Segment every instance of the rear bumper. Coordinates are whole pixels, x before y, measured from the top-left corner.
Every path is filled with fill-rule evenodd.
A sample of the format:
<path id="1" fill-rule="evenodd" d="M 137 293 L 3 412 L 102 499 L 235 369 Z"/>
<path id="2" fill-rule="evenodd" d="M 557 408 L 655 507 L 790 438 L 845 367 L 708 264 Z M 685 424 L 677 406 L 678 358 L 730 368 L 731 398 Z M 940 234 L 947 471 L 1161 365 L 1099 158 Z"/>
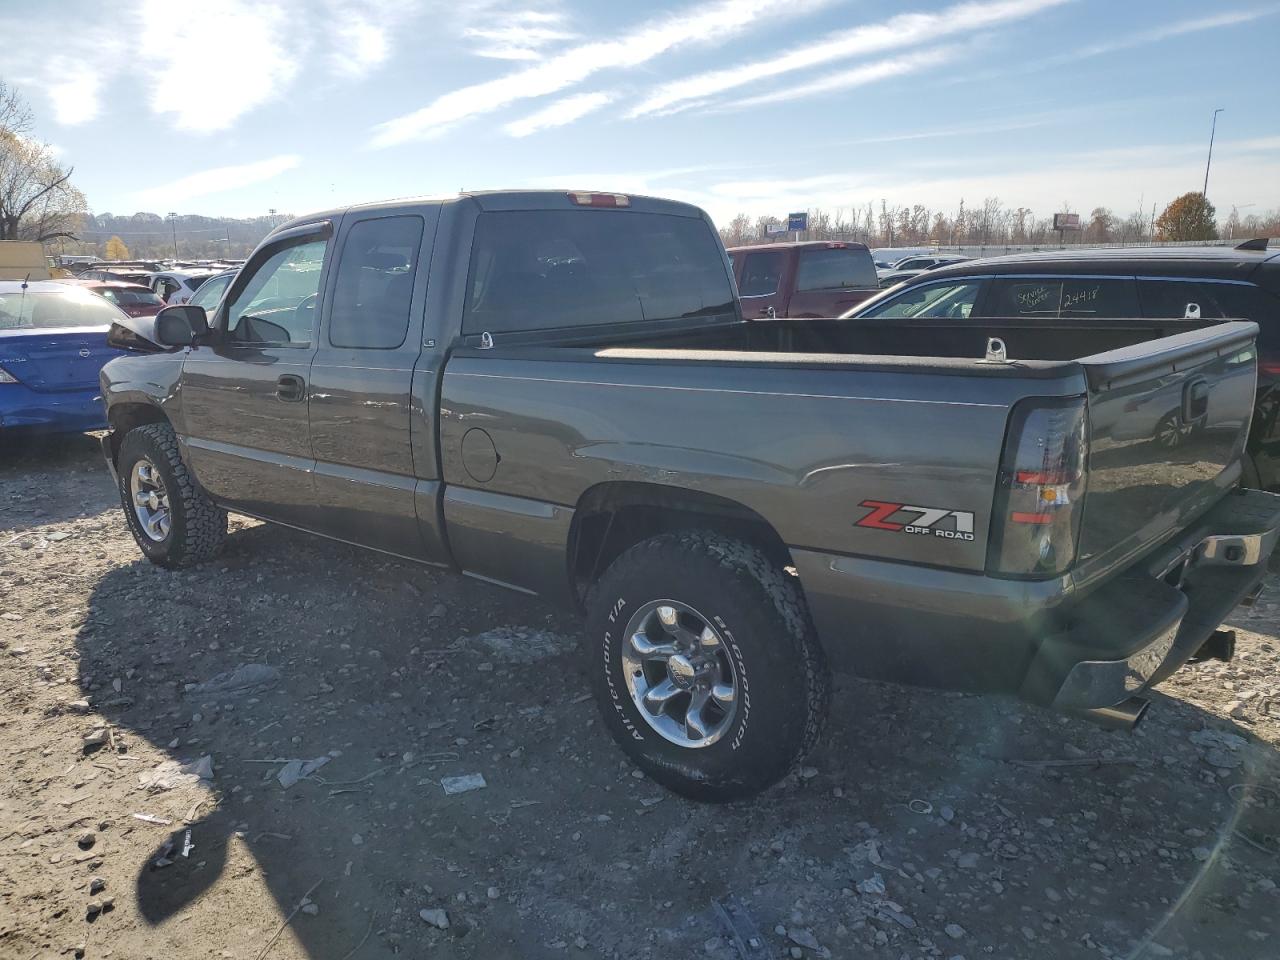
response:
<path id="1" fill-rule="evenodd" d="M 1029 700 L 1069 711 L 1115 704 L 1162 680 L 1192 657 L 1239 601 L 1257 589 L 1280 532 L 1280 496 L 1256 491 L 1237 491 L 1226 496 L 1191 527 L 1114 578 L 1083 595 L 1067 577 L 1046 581 L 1015 581 L 911 565 L 793 550 L 792 555 L 827 654 L 834 666 L 873 678 L 958 690 L 1016 693 Z"/>
<path id="2" fill-rule="evenodd" d="M 20 383 L 0 385 L 0 430 L 36 433 L 79 432 L 102 429 L 106 426 L 105 412 L 96 386 L 90 389 L 61 392 L 37 392 Z"/>
<path id="3" fill-rule="evenodd" d="M 1074 606 L 1066 629 L 1043 640 L 1031 665 L 1020 693 L 1028 699 L 1070 711 L 1114 704 L 1167 678 L 1190 659 L 1242 600 L 1257 593 L 1280 532 L 1280 496 L 1253 490 L 1230 493 L 1190 529 Z"/>

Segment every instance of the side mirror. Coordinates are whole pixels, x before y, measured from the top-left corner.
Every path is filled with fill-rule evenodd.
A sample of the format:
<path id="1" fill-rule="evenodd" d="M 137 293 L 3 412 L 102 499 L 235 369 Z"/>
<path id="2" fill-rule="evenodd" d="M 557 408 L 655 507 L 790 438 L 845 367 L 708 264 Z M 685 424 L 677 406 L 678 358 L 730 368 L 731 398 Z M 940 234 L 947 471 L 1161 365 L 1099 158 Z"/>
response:
<path id="1" fill-rule="evenodd" d="M 156 316 L 155 321 L 156 338 L 160 345 L 170 347 L 191 346 L 200 338 L 210 333 L 205 309 L 201 306 L 186 304 L 164 307 Z"/>

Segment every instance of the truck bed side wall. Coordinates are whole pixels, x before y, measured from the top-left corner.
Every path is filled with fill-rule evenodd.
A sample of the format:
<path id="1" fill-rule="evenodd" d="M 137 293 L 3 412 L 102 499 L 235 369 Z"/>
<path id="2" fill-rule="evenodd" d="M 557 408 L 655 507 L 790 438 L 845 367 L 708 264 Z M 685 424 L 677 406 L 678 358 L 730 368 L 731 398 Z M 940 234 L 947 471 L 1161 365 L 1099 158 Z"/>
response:
<path id="1" fill-rule="evenodd" d="M 455 558 L 467 572 L 558 596 L 566 585 L 565 536 L 575 507 L 586 490 L 611 482 L 645 483 L 705 492 L 745 506 L 769 522 L 789 548 L 821 555 L 860 555 L 979 573 L 984 565 L 995 475 L 1010 405 L 1027 394 L 1067 395 L 1084 389 L 1077 375 L 1054 379 L 930 374 L 926 371 L 862 371 L 855 365 L 820 365 L 617 362 L 582 352 L 580 362 L 521 359 L 494 350 L 455 354 L 444 373 L 440 429 L 446 517 Z M 971 526 L 973 539 L 854 525 L 873 510 L 864 500 L 970 513 L 971 524 L 949 517 L 937 524 L 944 531 Z M 811 597 L 816 618 L 825 619 L 822 597 Z"/>

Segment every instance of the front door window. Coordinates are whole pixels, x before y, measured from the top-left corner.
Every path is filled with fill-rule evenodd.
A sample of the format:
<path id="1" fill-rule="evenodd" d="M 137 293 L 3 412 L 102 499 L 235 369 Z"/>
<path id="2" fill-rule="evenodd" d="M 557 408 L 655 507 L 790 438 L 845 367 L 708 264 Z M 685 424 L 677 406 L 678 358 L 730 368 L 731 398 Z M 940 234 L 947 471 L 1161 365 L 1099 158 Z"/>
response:
<path id="1" fill-rule="evenodd" d="M 280 249 L 261 264 L 227 309 L 227 339 L 231 344 L 243 344 L 306 347 L 312 343 L 316 301 L 319 293 L 322 267 L 327 244 L 325 240 L 313 240 Z"/>

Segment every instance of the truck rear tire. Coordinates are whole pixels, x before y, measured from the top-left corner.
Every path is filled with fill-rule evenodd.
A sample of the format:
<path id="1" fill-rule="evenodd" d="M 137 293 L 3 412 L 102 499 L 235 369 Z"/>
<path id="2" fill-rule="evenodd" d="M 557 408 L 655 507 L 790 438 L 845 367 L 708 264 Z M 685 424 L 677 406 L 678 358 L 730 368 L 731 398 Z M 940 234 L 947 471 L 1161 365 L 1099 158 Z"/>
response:
<path id="1" fill-rule="evenodd" d="M 608 729 L 625 753 L 650 777 L 675 792 L 697 800 L 722 802 L 751 796 L 783 778 L 819 742 L 829 702 L 829 672 L 796 578 L 754 545 L 713 532 L 693 530 L 659 535 L 629 548 L 610 566 L 588 595 L 586 638 L 593 690 Z"/>
<path id="2" fill-rule="evenodd" d="M 133 429 L 124 437 L 117 460 L 119 490 L 127 523 L 139 547 L 150 561 L 168 568 L 190 567 L 213 558 L 222 549 L 227 529 L 227 514 L 213 503 L 196 483 L 181 458 L 174 429 L 166 423 L 151 423 Z"/>

